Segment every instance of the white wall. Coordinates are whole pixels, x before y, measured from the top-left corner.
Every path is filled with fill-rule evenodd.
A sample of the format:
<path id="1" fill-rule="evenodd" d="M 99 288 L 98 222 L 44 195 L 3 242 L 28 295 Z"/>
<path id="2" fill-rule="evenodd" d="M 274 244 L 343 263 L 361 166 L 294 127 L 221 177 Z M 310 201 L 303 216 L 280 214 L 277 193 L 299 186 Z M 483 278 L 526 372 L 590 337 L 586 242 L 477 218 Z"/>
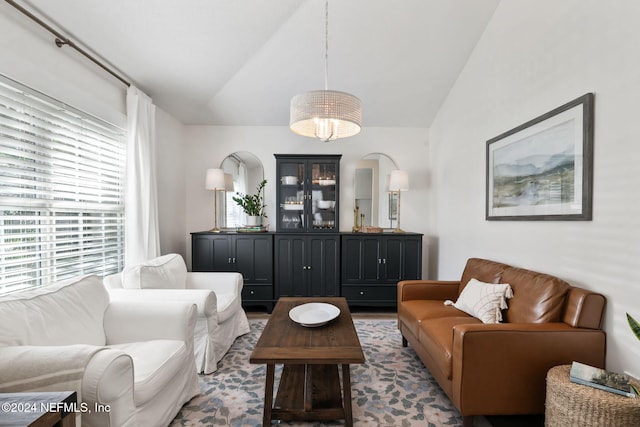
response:
<path id="1" fill-rule="evenodd" d="M 522 0 L 501 2 L 483 36 L 434 122 L 430 134 L 434 176 L 430 221 L 438 244 L 437 259 L 438 277 L 446 279 L 459 277 L 467 257 L 479 256 L 557 275 L 576 285 L 606 294 L 607 367 L 619 371 L 629 370 L 636 376 L 640 375 L 640 342 L 632 335 L 626 321 L 625 311 L 640 319 L 640 283 L 637 278 L 640 260 L 640 175 L 637 170 L 640 158 L 640 136 L 638 100 L 640 96 L 640 57 L 637 53 L 640 42 L 640 2 L 629 0 L 610 2 L 595 0 Z M 595 93 L 595 140 L 593 222 L 485 222 L 485 149 L 487 140 L 588 92 Z"/>
<path id="2" fill-rule="evenodd" d="M 0 40 L 0 73 L 45 94 L 121 127 L 126 128 L 126 86 L 72 49 L 67 47 L 59 48 L 55 45 L 53 36 L 8 5 L 3 3 L 0 9 L 0 26 L 2 33 Z M 162 253 L 177 252 L 185 255 L 186 243 L 184 239 L 185 220 L 184 167 L 182 144 L 182 125 L 158 107 L 157 112 L 157 145 L 160 239 Z"/>
<path id="3" fill-rule="evenodd" d="M 181 123 L 160 108 L 156 108 L 156 160 L 158 203 L 158 218 L 160 233 L 160 249 L 162 254 L 173 253 L 178 253 L 186 258 L 188 242 L 184 240 L 185 231 L 185 218 L 187 214 L 185 190 L 186 186 L 185 175 L 185 160 L 186 156 L 183 139 L 184 128 Z"/>
<path id="4" fill-rule="evenodd" d="M 401 226 L 407 231 L 427 233 L 424 217 L 428 182 L 426 169 L 428 146 L 428 128 L 395 129 L 387 128 L 364 128 L 357 136 L 326 143 L 293 134 L 287 126 L 277 127 L 243 127 L 187 126 L 185 130 L 186 154 L 186 198 L 187 212 L 185 240 L 190 242 L 190 232 L 209 230 L 213 225 L 213 195 L 204 188 L 206 168 L 218 167 L 226 156 L 237 151 L 250 151 L 263 162 L 265 177 L 268 181 L 266 188 L 266 210 L 271 230 L 275 230 L 275 184 L 276 164 L 274 153 L 327 154 L 342 154 L 340 196 L 340 231 L 350 231 L 353 225 L 354 194 L 353 185 L 356 164 L 360 158 L 369 153 L 379 152 L 389 155 L 400 168 L 408 171 L 410 180 L 410 191 L 402 194 Z"/>
<path id="5" fill-rule="evenodd" d="M 54 43 L 55 37 L 7 4 L 3 4 L 0 10 L 0 26 L 2 33 L 0 40 L 0 73 L 5 75 L 45 94 L 121 127 L 126 127 L 126 106 L 125 102 L 126 86 L 106 73 L 74 50 L 67 47 L 59 48 Z"/>

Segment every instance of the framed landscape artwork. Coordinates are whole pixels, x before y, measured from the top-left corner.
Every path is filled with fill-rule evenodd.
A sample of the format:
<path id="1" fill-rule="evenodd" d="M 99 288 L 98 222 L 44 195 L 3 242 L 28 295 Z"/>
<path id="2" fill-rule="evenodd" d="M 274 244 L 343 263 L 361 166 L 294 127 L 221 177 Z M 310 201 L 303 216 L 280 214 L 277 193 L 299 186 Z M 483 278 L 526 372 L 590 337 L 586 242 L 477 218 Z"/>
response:
<path id="1" fill-rule="evenodd" d="M 589 93 L 543 115 L 487 141 L 486 220 L 592 220 L 593 142 L 593 127 L 594 95 Z"/>

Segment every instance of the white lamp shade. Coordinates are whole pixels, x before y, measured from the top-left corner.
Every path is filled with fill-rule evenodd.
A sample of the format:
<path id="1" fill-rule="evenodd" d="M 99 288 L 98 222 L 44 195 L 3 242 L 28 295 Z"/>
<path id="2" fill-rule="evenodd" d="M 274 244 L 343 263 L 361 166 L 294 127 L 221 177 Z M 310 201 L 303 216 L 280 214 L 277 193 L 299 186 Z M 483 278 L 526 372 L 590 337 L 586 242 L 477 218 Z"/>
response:
<path id="1" fill-rule="evenodd" d="M 389 191 L 405 191 L 409 190 L 409 183 L 408 174 L 406 171 L 398 170 L 393 170 L 390 175 L 389 184 Z"/>
<path id="2" fill-rule="evenodd" d="M 221 169 L 207 169 L 206 178 L 206 189 L 211 190 L 223 190 L 226 188 L 225 177 L 224 171 Z"/>

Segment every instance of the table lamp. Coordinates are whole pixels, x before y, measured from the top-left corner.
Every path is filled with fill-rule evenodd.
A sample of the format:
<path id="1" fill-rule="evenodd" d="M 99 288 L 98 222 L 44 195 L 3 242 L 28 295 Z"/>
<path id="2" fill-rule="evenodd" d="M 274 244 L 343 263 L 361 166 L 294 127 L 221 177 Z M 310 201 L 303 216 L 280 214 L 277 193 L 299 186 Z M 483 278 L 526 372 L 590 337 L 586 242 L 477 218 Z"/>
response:
<path id="1" fill-rule="evenodd" d="M 393 170 L 390 175 L 389 184 L 389 191 L 398 195 L 397 200 L 397 224 L 394 230 L 395 233 L 401 233 L 405 232 L 400 228 L 400 192 L 409 190 L 409 185 L 408 174 L 406 171 L 398 170 Z"/>
<path id="2" fill-rule="evenodd" d="M 217 233 L 221 231 L 218 225 L 218 211 L 217 213 L 218 204 L 217 195 L 218 191 L 226 189 L 225 176 L 223 169 L 207 169 L 206 178 L 206 189 L 214 191 L 214 227 L 208 231 Z"/>

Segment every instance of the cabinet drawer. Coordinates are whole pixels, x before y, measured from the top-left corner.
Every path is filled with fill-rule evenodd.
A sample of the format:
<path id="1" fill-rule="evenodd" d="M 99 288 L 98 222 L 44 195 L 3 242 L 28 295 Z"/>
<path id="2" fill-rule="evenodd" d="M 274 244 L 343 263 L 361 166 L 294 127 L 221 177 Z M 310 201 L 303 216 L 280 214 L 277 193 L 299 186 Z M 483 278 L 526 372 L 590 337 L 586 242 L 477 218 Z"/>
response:
<path id="1" fill-rule="evenodd" d="M 273 290 L 272 286 L 258 285 L 248 285 L 244 284 L 242 291 L 242 301 L 271 301 L 273 298 Z"/>
<path id="2" fill-rule="evenodd" d="M 342 296 L 346 298 L 350 304 L 369 305 L 387 305 L 391 306 L 396 305 L 397 297 L 397 286 L 385 286 L 381 285 L 363 286 L 356 286 L 344 285 L 342 288 Z"/>

